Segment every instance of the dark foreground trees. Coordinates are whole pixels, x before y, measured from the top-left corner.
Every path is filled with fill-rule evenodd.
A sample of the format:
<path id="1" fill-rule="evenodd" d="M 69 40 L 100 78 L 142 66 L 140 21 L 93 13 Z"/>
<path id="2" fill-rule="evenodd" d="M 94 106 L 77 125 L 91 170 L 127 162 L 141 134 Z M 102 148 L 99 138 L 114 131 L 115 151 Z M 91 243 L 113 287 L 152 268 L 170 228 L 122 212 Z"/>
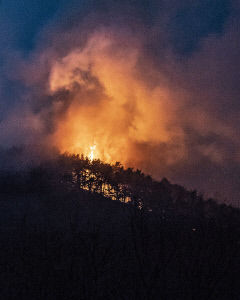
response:
<path id="1" fill-rule="evenodd" d="M 213 200 L 204 201 L 196 192 L 188 192 L 182 187 L 170 184 L 166 179 L 161 182 L 156 182 L 140 172 L 130 169 L 124 170 L 119 163 L 111 166 L 98 161 L 92 161 L 76 156 L 63 156 L 29 171 L 12 174 L 8 173 L 1 174 L 0 185 L 0 286 L 2 299 L 161 299 L 239 299 L 240 291 L 239 267 L 240 263 L 240 252 L 239 211 L 231 207 L 216 204 Z"/>

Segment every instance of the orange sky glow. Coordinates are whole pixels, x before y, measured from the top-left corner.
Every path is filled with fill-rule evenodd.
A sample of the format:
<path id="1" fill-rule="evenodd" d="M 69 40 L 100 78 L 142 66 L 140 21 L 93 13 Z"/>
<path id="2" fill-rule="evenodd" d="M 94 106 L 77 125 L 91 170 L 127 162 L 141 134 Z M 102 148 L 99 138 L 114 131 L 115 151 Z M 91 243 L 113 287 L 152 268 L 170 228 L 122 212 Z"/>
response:
<path id="1" fill-rule="evenodd" d="M 53 144 L 59 148 L 61 152 L 80 153 L 89 156 L 94 145 L 94 157 L 109 162 L 121 161 L 125 165 L 136 165 L 141 158 L 137 157 L 136 144 L 149 143 L 147 144 L 172 143 L 183 138 L 181 131 L 178 127 L 173 128 L 171 121 L 176 118 L 174 108 L 172 104 L 170 91 L 162 86 L 151 89 L 140 79 L 136 66 L 138 58 L 138 47 L 116 47 L 117 41 L 112 37 L 99 33 L 92 36 L 83 49 L 75 49 L 61 60 L 53 63 L 49 79 L 49 91 L 53 94 L 62 90 L 70 91 L 71 103 L 66 113 L 57 120 L 56 131 L 52 137 Z M 176 151 L 169 159 L 169 163 L 184 156 L 184 147 Z"/>

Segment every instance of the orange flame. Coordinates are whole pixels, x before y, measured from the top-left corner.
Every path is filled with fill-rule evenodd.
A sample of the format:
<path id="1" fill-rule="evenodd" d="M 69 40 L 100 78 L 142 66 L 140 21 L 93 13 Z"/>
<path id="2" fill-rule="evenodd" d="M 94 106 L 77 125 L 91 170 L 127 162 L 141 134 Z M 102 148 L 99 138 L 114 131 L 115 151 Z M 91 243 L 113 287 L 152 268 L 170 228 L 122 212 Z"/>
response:
<path id="1" fill-rule="evenodd" d="M 94 161 L 92 160 L 96 159 L 96 152 L 95 154 L 96 148 L 96 144 L 92 145 L 94 146 L 90 146 L 90 150 L 89 157 L 90 161 Z"/>

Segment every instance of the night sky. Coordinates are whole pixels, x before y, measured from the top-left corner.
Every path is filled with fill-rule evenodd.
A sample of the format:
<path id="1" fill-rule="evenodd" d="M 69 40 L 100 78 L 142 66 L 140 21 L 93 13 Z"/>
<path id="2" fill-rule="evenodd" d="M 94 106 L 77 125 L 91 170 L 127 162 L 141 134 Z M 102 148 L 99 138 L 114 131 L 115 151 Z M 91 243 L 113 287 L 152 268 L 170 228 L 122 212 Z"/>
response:
<path id="1" fill-rule="evenodd" d="M 61 151 L 88 153 L 89 144 L 96 143 L 99 158 L 108 161 L 120 161 L 126 166 L 138 167 L 158 179 L 165 177 L 188 188 L 195 188 L 206 195 L 237 205 L 240 191 L 240 51 L 240 1 L 220 0 L 127 0 L 84 1 L 76 0 L 2 0 L 0 6 L 0 146 L 2 155 L 0 162 L 5 167 L 4 151 L 15 146 L 24 146 L 27 150 L 16 165 L 21 165 L 23 160 L 28 160 L 31 152 L 37 156 L 51 146 Z"/>

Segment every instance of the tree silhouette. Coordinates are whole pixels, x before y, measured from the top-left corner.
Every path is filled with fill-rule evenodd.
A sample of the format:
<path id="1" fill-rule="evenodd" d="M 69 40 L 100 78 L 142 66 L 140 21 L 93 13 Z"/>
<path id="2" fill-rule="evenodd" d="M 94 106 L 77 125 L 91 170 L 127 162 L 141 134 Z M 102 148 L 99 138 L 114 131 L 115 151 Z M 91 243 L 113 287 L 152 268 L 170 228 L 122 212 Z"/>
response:
<path id="1" fill-rule="evenodd" d="M 157 181 L 138 170 L 130 168 L 125 169 L 120 163 L 108 164 L 77 155 L 64 154 L 42 163 L 35 167 L 17 172 L 0 172 L 0 269 L 1 295 L 3 299 L 134 299 L 170 299 L 174 300 L 199 299 L 239 299 L 240 287 L 239 273 L 240 269 L 240 213 L 238 209 L 217 202 L 212 199 L 205 199 L 195 191 L 190 191 L 165 179 Z"/>

